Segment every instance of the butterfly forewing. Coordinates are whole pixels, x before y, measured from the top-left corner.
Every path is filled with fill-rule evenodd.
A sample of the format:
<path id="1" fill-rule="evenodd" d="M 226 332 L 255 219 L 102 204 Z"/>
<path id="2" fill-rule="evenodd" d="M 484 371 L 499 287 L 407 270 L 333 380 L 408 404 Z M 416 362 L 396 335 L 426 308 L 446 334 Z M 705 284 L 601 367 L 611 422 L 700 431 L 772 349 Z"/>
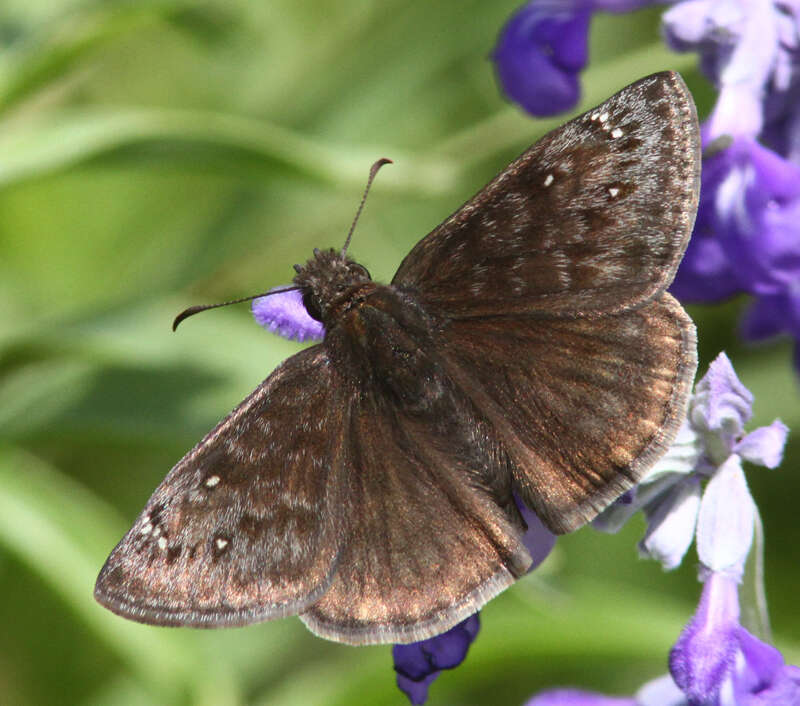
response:
<path id="1" fill-rule="evenodd" d="M 336 485 L 331 478 L 341 456 L 342 429 L 340 389 L 333 382 L 331 366 L 323 349 L 318 345 L 289 358 L 225 420 L 177 464 L 154 493 L 134 525 L 111 554 L 98 579 L 95 594 L 98 600 L 116 613 L 147 623 L 203 626 L 241 624 L 299 612 L 319 598 L 329 585 L 339 550 L 339 538 L 336 532 Z"/>
<path id="2" fill-rule="evenodd" d="M 498 176 L 489 185 L 413 248 L 394 277 L 394 285 L 411 288 L 427 310 L 449 318 L 523 313 L 545 317 L 603 315 L 639 305 L 666 287 L 672 280 L 691 233 L 699 191 L 700 143 L 695 108 L 683 80 L 676 73 L 666 72 L 643 79 L 627 87 L 601 105 L 546 135 Z"/>

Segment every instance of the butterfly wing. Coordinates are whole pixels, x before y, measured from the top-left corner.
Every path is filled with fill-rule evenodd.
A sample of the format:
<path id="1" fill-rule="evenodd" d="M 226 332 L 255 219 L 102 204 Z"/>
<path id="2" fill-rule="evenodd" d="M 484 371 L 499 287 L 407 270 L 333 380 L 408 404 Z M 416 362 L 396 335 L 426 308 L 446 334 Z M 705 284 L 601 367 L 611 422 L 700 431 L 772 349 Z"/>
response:
<path id="1" fill-rule="evenodd" d="M 441 388 L 436 400 L 410 412 L 381 389 L 366 389 L 349 413 L 346 489 L 348 528 L 331 587 L 301 618 L 312 631 L 324 637 L 353 644 L 414 642 L 443 632 L 475 612 L 527 570 L 532 560 L 522 541 L 524 525 L 513 503 L 507 461 L 479 428 L 475 410 L 443 378 L 425 384 Z"/>
<path id="2" fill-rule="evenodd" d="M 404 260 L 393 279 L 396 286 L 413 290 L 426 310 L 450 318 L 522 313 L 545 317 L 602 315 L 640 305 L 661 292 L 672 280 L 691 233 L 699 191 L 700 141 L 696 113 L 688 90 L 678 74 L 666 71 L 643 79 L 627 87 L 601 105 L 543 137 L 464 206 L 419 242 Z"/>
<path id="3" fill-rule="evenodd" d="M 663 292 L 672 280 L 691 233 L 699 190 L 699 130 L 692 100 L 680 76 L 669 71 L 639 80 L 597 107 L 545 136 L 461 209 L 421 241 L 405 259 L 392 282 L 402 291 L 412 292 L 426 310 L 443 321 L 442 350 L 448 372 L 494 426 L 513 460 L 514 483 L 527 503 L 555 533 L 569 531 L 586 522 L 637 481 L 666 448 L 680 426 L 696 365 L 694 327 L 677 302 Z"/>
<path id="4" fill-rule="evenodd" d="M 492 423 L 514 463 L 512 473 L 518 494 L 555 533 L 570 532 L 588 521 L 637 482 L 669 446 L 682 422 L 696 365 L 694 325 L 677 302 L 666 293 L 642 307 L 604 318 L 563 318 L 545 321 L 529 317 L 473 319 L 452 322 L 443 332 L 443 352 L 448 372 Z"/>
<path id="5" fill-rule="evenodd" d="M 334 573 L 341 540 L 336 529 L 336 484 L 329 481 L 342 459 L 342 445 L 341 386 L 334 385 L 332 367 L 322 346 L 311 347 L 286 360 L 265 382 L 174 467 L 152 496 L 140 516 L 109 557 L 97 580 L 95 595 L 99 602 L 122 616 L 150 624 L 208 626 L 244 624 L 303 611 L 326 591 Z"/>
<path id="6" fill-rule="evenodd" d="M 355 644 L 416 641 L 438 634 L 468 616 L 527 570 L 532 560 L 522 541 L 525 525 L 514 502 L 508 456 L 468 398 L 456 387 L 441 367 L 423 311 L 387 287 L 375 286 L 328 328 L 325 344 L 344 381 L 351 381 L 353 392 L 339 412 L 345 441 L 337 468 L 338 525 L 342 539 L 335 574 L 327 591 L 301 617 L 313 632 L 330 639 Z"/>

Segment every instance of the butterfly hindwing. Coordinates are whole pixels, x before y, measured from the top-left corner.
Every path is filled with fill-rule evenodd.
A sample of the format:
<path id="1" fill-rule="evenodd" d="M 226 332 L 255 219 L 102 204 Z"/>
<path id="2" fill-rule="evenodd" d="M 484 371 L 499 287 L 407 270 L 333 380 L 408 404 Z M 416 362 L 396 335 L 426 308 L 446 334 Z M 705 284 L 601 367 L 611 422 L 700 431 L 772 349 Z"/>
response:
<path id="1" fill-rule="evenodd" d="M 667 72 L 647 77 L 627 87 L 596 108 L 544 136 L 465 205 L 419 242 L 403 261 L 392 283 L 413 290 L 426 310 L 450 318 L 524 313 L 545 317 L 602 315 L 639 305 L 663 290 L 672 280 L 691 233 L 699 191 L 700 141 L 695 109 L 686 85 L 677 73 Z"/>
<path id="2" fill-rule="evenodd" d="M 504 317 L 454 321 L 444 329 L 442 347 L 446 369 L 493 425 L 514 463 L 513 478 L 522 498 L 556 534 L 573 530 L 587 522 L 640 479 L 671 443 L 684 417 L 696 363 L 694 325 L 677 302 L 666 293 L 642 307 L 602 318 L 564 318 L 545 321 L 532 317 Z"/>
<path id="3" fill-rule="evenodd" d="M 488 427 L 477 414 L 472 404 L 455 388 L 426 350 L 424 341 L 408 340 L 408 331 L 386 322 L 368 302 L 353 314 L 349 325 L 369 337 L 373 331 L 383 337 L 372 345 L 377 359 L 382 359 L 388 374 L 364 386 L 347 413 L 345 464 L 340 497 L 347 497 L 343 529 L 345 538 L 330 589 L 301 617 L 314 632 L 330 639 L 357 644 L 418 641 L 444 631 L 470 615 L 526 571 L 532 560 L 521 539 L 525 527 L 513 502 L 508 461 Z M 426 391 L 423 399 L 409 395 L 409 372 L 424 380 Z M 416 355 L 405 354 L 412 346 Z"/>
<path id="4" fill-rule="evenodd" d="M 139 518 L 111 554 L 98 578 L 95 594 L 100 602 L 121 615 L 152 624 L 209 626 L 243 624 L 303 611 L 327 589 L 336 564 L 340 541 L 336 531 L 337 504 L 331 479 L 341 452 L 340 406 L 328 357 L 320 345 L 288 358 L 264 383 L 178 463 L 153 494 Z"/>

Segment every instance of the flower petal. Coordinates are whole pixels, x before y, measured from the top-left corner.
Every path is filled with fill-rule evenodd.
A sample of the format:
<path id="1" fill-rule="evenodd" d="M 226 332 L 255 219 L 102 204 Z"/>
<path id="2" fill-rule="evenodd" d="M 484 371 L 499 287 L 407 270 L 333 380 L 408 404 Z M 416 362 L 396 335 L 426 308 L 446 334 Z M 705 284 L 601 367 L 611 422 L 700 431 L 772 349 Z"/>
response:
<path id="1" fill-rule="evenodd" d="M 649 682 L 642 686 L 636 694 L 636 702 L 638 706 L 688 706 L 685 696 L 675 683 L 670 673 Z"/>
<path id="2" fill-rule="evenodd" d="M 480 625 L 478 614 L 474 614 L 444 633 L 415 643 L 394 645 L 392 651 L 398 687 L 407 694 L 412 704 L 423 704 L 427 698 L 428 687 L 443 669 L 451 669 L 459 665 L 465 658 L 471 644 L 477 635 Z"/>
<path id="3" fill-rule="evenodd" d="M 513 15 L 502 30 L 492 55 L 500 84 L 508 97 L 535 116 L 553 115 L 570 109 L 577 103 L 580 92 L 578 74 L 585 66 L 588 54 L 588 30 L 591 13 L 587 3 L 580 0 L 556 0 L 549 2 L 530 2 Z"/>
<path id="4" fill-rule="evenodd" d="M 741 325 L 741 330 L 743 337 L 752 341 L 757 341 L 773 337 L 788 330 L 789 318 L 786 313 L 788 303 L 785 296 L 779 295 L 759 296 L 751 305 L 747 311 Z"/>
<path id="5" fill-rule="evenodd" d="M 739 457 L 733 454 L 715 473 L 707 484 L 702 500 L 699 513 L 696 539 L 698 556 L 703 565 L 713 571 L 725 571 L 738 578 L 742 575 L 746 559 L 752 544 L 755 519 L 755 506 L 746 482 Z"/>
<path id="6" fill-rule="evenodd" d="M 514 494 L 514 499 L 519 510 L 528 527 L 523 537 L 523 541 L 533 560 L 528 571 L 532 571 L 542 563 L 552 550 L 555 544 L 556 536 L 546 528 L 537 515 L 531 510 Z"/>
<path id="7" fill-rule="evenodd" d="M 641 555 L 646 558 L 652 558 L 660 561 L 664 569 L 670 570 L 678 566 L 693 540 L 701 501 L 701 491 L 698 479 L 693 477 L 683 479 L 680 483 L 674 485 L 651 506 L 645 509 L 648 525 L 647 531 L 639 546 Z"/>
<path id="8" fill-rule="evenodd" d="M 762 102 L 770 76 L 775 67 L 781 46 L 779 42 L 777 12 L 773 7 L 773 0 L 749 0 L 745 3 L 738 0 L 688 0 L 674 5 L 662 18 L 665 36 L 669 44 L 678 51 L 696 50 L 700 53 L 702 69 L 720 89 L 719 99 L 709 120 L 712 137 L 728 134 L 755 137 L 760 131 L 763 123 Z"/>
<path id="9" fill-rule="evenodd" d="M 713 361 L 704 377 L 697 383 L 689 411 L 691 424 L 699 431 L 712 433 L 705 435 L 707 451 L 715 464 L 721 464 L 730 451 L 735 439 L 741 435 L 745 423 L 752 415 L 753 396 L 739 380 L 727 355 L 723 352 Z M 719 436 L 715 449 L 715 440 L 712 435 Z"/>
<path id="10" fill-rule="evenodd" d="M 595 693 L 574 689 L 559 689 L 540 693 L 525 703 L 525 706 L 637 706 L 636 701 L 630 698 L 610 697 Z"/>
<path id="11" fill-rule="evenodd" d="M 697 611 L 678 639 L 670 654 L 669 663 L 670 672 L 675 682 L 687 697 L 690 704 L 717 705 L 722 685 L 732 672 L 739 644 L 737 635 L 739 614 L 738 592 L 736 579 L 721 573 L 711 573 L 707 578 Z"/>
<path id="12" fill-rule="evenodd" d="M 687 420 L 682 425 L 675 439 L 667 451 L 646 474 L 639 483 L 649 483 L 664 474 L 689 474 L 695 470 L 704 452 L 702 438 Z"/>
<path id="13" fill-rule="evenodd" d="M 644 481 L 634 488 L 634 492 L 629 491 L 602 512 L 592 521 L 592 525 L 595 529 L 608 533 L 616 533 L 635 513 L 659 502 L 660 498 L 669 494 L 674 486 L 682 482 L 685 477 L 683 473 L 660 473 L 651 480 Z"/>
<path id="14" fill-rule="evenodd" d="M 406 694 L 411 704 L 415 706 L 420 706 L 426 702 L 428 694 L 428 689 L 431 683 L 439 676 L 440 672 L 437 671 L 430 674 L 417 681 L 410 679 L 403 675 L 398 673 L 397 678 L 397 682 L 398 688 Z"/>
<path id="15" fill-rule="evenodd" d="M 739 628 L 739 637 L 742 665 L 736 669 L 733 687 L 733 703 L 737 706 L 784 706 L 790 704 L 800 704 L 800 669 L 785 664 L 783 657 L 776 648 L 761 641 L 743 628 Z"/>
<path id="16" fill-rule="evenodd" d="M 324 325 L 310 316 L 303 305 L 302 296 L 300 290 L 290 290 L 257 298 L 252 303 L 252 313 L 258 324 L 267 329 L 285 338 L 302 342 L 308 340 L 322 340 L 324 336 Z"/>
<path id="17" fill-rule="evenodd" d="M 789 429 L 781 420 L 775 420 L 771 425 L 759 428 L 749 433 L 735 445 L 733 451 L 742 458 L 752 463 L 770 468 L 776 468 L 781 462 Z"/>

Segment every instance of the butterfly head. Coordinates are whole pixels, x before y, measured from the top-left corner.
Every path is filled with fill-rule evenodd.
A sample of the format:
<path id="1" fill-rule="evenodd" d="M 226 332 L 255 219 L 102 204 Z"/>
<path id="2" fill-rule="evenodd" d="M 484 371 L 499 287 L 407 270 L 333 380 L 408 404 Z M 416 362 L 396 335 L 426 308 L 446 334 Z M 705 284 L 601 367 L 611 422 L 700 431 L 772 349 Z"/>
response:
<path id="1" fill-rule="evenodd" d="M 297 274 L 292 281 L 301 289 L 303 296 L 303 303 L 309 315 L 313 318 L 324 323 L 329 317 L 333 309 L 344 299 L 349 299 L 353 289 L 372 280 L 366 268 L 333 249 L 325 250 L 315 249 L 313 257 L 307 261 L 305 265 L 294 265 Z"/>

